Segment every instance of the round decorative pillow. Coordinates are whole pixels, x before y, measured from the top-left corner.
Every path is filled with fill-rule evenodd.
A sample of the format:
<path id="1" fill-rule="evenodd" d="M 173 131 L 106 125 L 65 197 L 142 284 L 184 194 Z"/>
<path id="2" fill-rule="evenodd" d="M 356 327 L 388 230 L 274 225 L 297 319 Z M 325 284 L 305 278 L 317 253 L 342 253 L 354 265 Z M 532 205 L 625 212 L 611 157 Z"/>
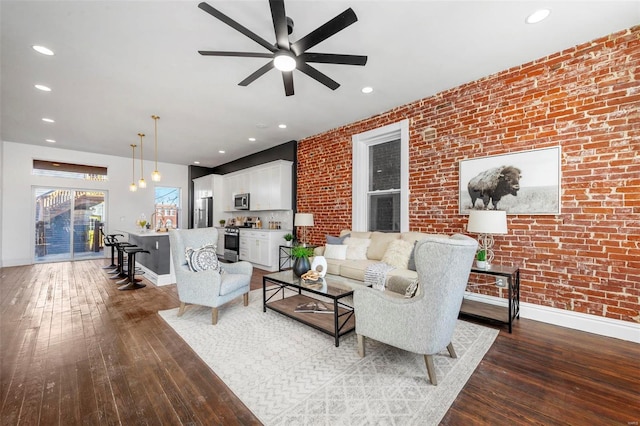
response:
<path id="1" fill-rule="evenodd" d="M 185 254 L 189 268 L 193 271 L 198 272 L 211 269 L 221 272 L 216 252 L 216 244 L 207 244 L 198 249 L 187 248 Z"/>

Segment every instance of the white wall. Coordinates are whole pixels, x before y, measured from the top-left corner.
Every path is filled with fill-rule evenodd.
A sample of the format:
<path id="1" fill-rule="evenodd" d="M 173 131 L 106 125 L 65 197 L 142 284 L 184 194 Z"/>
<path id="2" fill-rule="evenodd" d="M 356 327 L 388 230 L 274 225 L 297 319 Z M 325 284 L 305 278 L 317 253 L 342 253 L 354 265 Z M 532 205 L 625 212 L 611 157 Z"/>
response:
<path id="1" fill-rule="evenodd" d="M 107 191 L 107 205 L 106 232 L 118 229 L 134 229 L 138 216 L 144 212 L 149 219 L 154 210 L 154 187 L 156 183 L 151 180 L 150 174 L 154 169 L 154 161 L 144 161 L 146 189 L 131 193 L 128 189 L 132 179 L 132 158 L 120 157 L 9 142 L 2 142 L 0 158 L 1 170 L 0 182 L 2 190 L 0 196 L 0 266 L 4 267 L 28 264 L 33 263 L 34 243 L 34 220 L 32 187 L 37 186 L 59 187 L 73 189 L 91 189 Z M 108 167 L 108 180 L 104 182 L 97 182 L 74 179 L 45 177 L 31 175 L 33 159 L 56 161 Z M 181 187 L 181 212 L 180 227 L 187 228 L 188 166 L 163 163 L 159 163 L 158 168 L 162 175 L 162 181 L 156 186 Z M 136 161 L 136 183 L 139 178 L 139 157 Z"/>

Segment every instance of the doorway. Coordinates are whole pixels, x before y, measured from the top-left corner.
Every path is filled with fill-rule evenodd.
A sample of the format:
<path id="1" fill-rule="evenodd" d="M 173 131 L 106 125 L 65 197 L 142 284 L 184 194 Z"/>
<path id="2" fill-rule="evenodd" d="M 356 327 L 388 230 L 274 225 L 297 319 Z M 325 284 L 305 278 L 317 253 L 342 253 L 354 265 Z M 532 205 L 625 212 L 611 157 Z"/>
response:
<path id="1" fill-rule="evenodd" d="M 35 187 L 34 192 L 35 231 L 34 262 L 39 263 L 98 258 L 103 257 L 103 241 L 100 229 L 105 220 L 106 204 L 106 195 L 105 191 L 85 190 L 77 190 L 58 188 Z"/>

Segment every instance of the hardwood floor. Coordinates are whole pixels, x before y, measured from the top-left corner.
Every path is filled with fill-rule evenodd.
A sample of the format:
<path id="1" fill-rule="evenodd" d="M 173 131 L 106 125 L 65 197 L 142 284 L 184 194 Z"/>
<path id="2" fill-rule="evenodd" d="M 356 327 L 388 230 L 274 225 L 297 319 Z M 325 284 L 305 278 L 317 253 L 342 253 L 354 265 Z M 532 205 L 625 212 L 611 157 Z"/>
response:
<path id="1" fill-rule="evenodd" d="M 261 424 L 155 312 L 179 306 L 175 285 L 157 287 L 147 282 L 147 288 L 121 293 L 101 268 L 102 260 L 32 265 L 0 269 L 0 297 L 0 419 L 2 425 L 158 424 L 177 425 L 246 425 Z M 640 345 L 522 319 L 516 322 L 512 335 L 503 330 L 442 421 L 446 425 L 475 424 L 586 424 L 637 425 L 640 420 Z M 251 288 L 261 288 L 262 271 L 255 269 Z M 220 321 L 224 321 L 224 307 L 220 313 Z"/>

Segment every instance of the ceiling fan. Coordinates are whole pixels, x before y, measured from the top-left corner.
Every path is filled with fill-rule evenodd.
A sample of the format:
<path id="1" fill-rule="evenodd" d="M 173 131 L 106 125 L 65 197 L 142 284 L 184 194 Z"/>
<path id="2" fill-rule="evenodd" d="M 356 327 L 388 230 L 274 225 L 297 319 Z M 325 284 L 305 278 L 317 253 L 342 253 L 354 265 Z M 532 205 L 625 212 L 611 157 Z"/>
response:
<path id="1" fill-rule="evenodd" d="M 306 52 L 313 47 L 357 21 L 356 13 L 350 8 L 335 17 L 300 39 L 292 42 L 289 37 L 293 29 L 293 22 L 285 13 L 284 0 L 269 0 L 276 40 L 276 44 L 271 44 L 266 40 L 211 6 L 205 2 L 201 2 L 198 7 L 251 39 L 271 52 L 269 53 L 240 52 L 226 51 L 197 51 L 203 56 L 223 56 L 269 58 L 269 62 L 240 82 L 239 86 L 246 86 L 273 68 L 279 69 L 282 73 L 286 97 L 294 94 L 293 79 L 293 70 L 297 69 L 312 78 L 333 90 L 337 89 L 340 84 L 307 63 L 323 63 L 365 66 L 368 56 Z"/>

